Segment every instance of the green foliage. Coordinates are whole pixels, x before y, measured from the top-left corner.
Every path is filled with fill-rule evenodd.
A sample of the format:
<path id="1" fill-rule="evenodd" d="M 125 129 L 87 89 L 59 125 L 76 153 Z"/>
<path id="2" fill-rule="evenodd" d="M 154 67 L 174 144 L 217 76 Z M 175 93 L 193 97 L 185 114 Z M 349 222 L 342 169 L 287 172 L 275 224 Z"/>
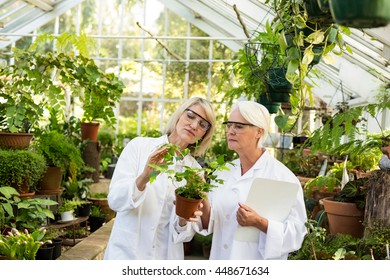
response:
<path id="1" fill-rule="evenodd" d="M 57 211 L 60 214 L 65 212 L 74 210 L 79 206 L 83 205 L 85 202 L 82 201 L 77 199 L 70 200 L 66 199 L 63 199 L 62 204 L 61 202 L 60 206 Z"/>
<path id="2" fill-rule="evenodd" d="M 362 241 L 361 239 L 355 238 L 349 235 L 337 234 L 339 235 L 328 235 L 326 229 L 321 227 L 318 227 L 316 221 L 312 220 L 307 220 L 306 225 L 308 232 L 305 237 L 301 247 L 298 251 L 292 253 L 289 257 L 290 260 L 326 260 L 347 259 L 351 260 L 354 259 L 359 259 L 364 256 L 364 252 L 360 252 L 360 248 Z"/>
<path id="3" fill-rule="evenodd" d="M 45 132 L 38 137 L 38 138 L 34 140 L 34 144 L 38 152 L 42 154 L 45 158 L 48 165 L 60 167 L 62 172 L 64 173 L 68 170 L 72 177 L 76 176 L 84 164 L 80 151 L 76 145 L 65 135 L 58 132 L 58 131 L 53 130 L 51 131 Z"/>
<path id="4" fill-rule="evenodd" d="M 368 247 L 372 249 L 372 253 L 375 259 L 382 260 L 389 259 L 387 253 L 386 246 L 389 246 L 390 234 L 390 226 L 383 225 L 383 221 L 372 221 L 372 225 L 365 225 L 365 231 L 366 229 L 365 235 L 366 235 L 365 239 L 365 243 Z"/>
<path id="5" fill-rule="evenodd" d="M 48 208 L 51 206 L 57 205 L 57 202 L 49 199 L 35 198 L 28 198 L 20 200 L 16 205 L 17 209 L 15 215 L 15 220 L 12 226 L 18 229 L 25 229 L 34 230 L 41 227 L 47 223 L 48 219 L 55 219 L 53 212 Z"/>
<path id="6" fill-rule="evenodd" d="M 380 158 L 380 149 L 386 139 L 390 139 L 390 133 L 382 130 L 380 134 L 367 133 L 367 128 L 363 126 L 360 128 L 358 124 L 365 121 L 364 115 L 367 114 L 378 122 L 377 115 L 387 109 L 390 109 L 390 98 L 389 89 L 385 89 L 383 93 L 381 92 L 376 95 L 377 102 L 367 105 L 350 108 L 342 108 L 330 118 L 326 122 L 323 127 L 313 132 L 308 142 L 312 151 L 326 151 L 332 154 L 343 155 L 350 154 L 350 160 L 364 156 L 364 160 L 360 160 L 363 166 L 371 156 L 375 156 L 373 160 Z M 346 143 L 341 143 L 342 136 L 347 136 L 348 140 Z M 365 140 L 359 139 L 366 134 Z M 368 170 L 374 166 L 371 164 Z"/>
<path id="7" fill-rule="evenodd" d="M 86 49 L 88 38 L 83 34 L 75 41 L 75 35 L 63 34 L 57 38 L 47 35 L 38 38 L 29 50 L 14 49 L 15 64 L 10 64 L 0 70 L 0 76 L 8 77 L 0 80 L 0 97 L 4 98 L 5 102 L 0 104 L 0 129 L 4 131 L 17 132 L 26 132 L 35 127 L 43 116 L 44 108 L 52 108 L 58 110 L 65 108 L 65 87 L 69 90 L 74 97 L 79 97 L 83 104 L 84 113 L 82 121 L 95 121 L 102 120 L 109 126 L 114 126 L 116 120 L 114 109 L 124 89 L 124 85 L 114 73 L 105 73 L 95 64 L 94 60 L 83 55 Z M 48 39 L 55 40 L 63 46 L 70 44 L 76 44 L 82 52 L 76 57 L 73 52 L 46 52 L 40 53 L 36 51 L 37 45 Z"/>
<path id="8" fill-rule="evenodd" d="M 35 190 L 37 186 L 38 182 L 42 177 L 47 167 L 45 159 L 42 155 L 32 151 L 24 150 L 0 150 L 0 181 L 3 186 L 11 186 L 17 188 L 24 186 L 28 187 L 31 190 Z"/>
<path id="9" fill-rule="evenodd" d="M 91 211 L 90 216 L 93 217 L 104 217 L 104 213 L 103 215 L 99 206 L 94 205 L 91 207 Z"/>
<path id="10" fill-rule="evenodd" d="M 69 180 L 64 183 L 64 190 L 62 194 L 63 199 L 71 200 L 75 199 L 80 200 L 84 200 L 88 197 L 90 190 L 90 184 L 93 183 L 93 180 L 89 178 L 79 179 L 81 180 L 69 178 L 67 179 Z"/>
<path id="11" fill-rule="evenodd" d="M 90 192 L 89 197 L 94 198 L 107 198 L 108 194 L 106 192 L 103 192 L 99 193 L 91 193 Z"/>
<path id="12" fill-rule="evenodd" d="M 364 210 L 365 206 L 367 193 L 367 185 L 368 177 L 364 177 L 358 179 L 350 178 L 350 181 L 348 181 L 339 193 L 335 195 L 334 199 L 337 201 L 344 202 L 356 203 L 357 207 Z"/>
<path id="13" fill-rule="evenodd" d="M 39 228 L 47 222 L 47 219 L 54 219 L 54 213 L 46 207 L 57 205 L 57 202 L 51 200 L 38 198 L 29 198 L 21 199 L 18 192 L 14 189 L 10 187 L 0 187 L 0 230 L 4 228 L 11 227 L 21 230 L 26 228 L 32 230 Z"/>
<path id="14" fill-rule="evenodd" d="M 40 246 L 44 243 L 42 240 L 45 235 L 46 230 L 42 228 L 40 230 L 35 230 L 30 233 L 27 229 L 21 232 L 16 229 L 12 229 L 6 236 L 0 235 L 0 254 L 4 255 L 10 260 L 34 260 L 37 252 Z"/>
<path id="15" fill-rule="evenodd" d="M 317 177 L 323 164 L 324 160 L 319 154 L 302 155 L 300 149 L 294 149 L 288 151 L 283 157 L 283 162 L 295 175 L 300 176 L 306 177 L 313 178 Z"/>
<path id="16" fill-rule="evenodd" d="M 18 195 L 20 194 L 12 187 L 2 186 L 4 187 L 0 187 L 0 233 L 1 235 L 3 229 L 7 226 L 10 226 L 12 222 L 15 218 L 14 206 L 21 200 Z"/>
<path id="17" fill-rule="evenodd" d="M 183 158 L 191 152 L 188 148 L 181 150 L 178 146 L 170 144 L 165 144 L 168 146 L 168 150 L 164 158 L 164 164 L 151 164 L 149 165 L 155 169 L 150 176 L 150 182 L 152 183 L 160 173 L 166 173 L 173 183 L 185 181 L 185 185 L 176 189 L 177 194 L 190 199 L 197 199 L 206 197 L 205 193 L 209 192 L 212 188 L 216 187 L 215 183 L 218 184 L 224 183 L 222 179 L 218 179 L 214 172 L 224 170 L 228 170 L 228 168 L 225 164 L 224 155 L 220 155 L 216 160 L 205 164 L 205 167 L 196 168 L 184 165 L 182 171 L 176 171 L 169 168 L 175 161 L 179 161 L 185 159 Z"/>

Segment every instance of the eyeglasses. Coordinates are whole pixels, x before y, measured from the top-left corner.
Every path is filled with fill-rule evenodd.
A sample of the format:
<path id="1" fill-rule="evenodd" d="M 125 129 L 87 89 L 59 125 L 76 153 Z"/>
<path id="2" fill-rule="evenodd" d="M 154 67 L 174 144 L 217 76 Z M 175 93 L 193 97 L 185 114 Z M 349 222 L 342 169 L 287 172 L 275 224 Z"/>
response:
<path id="1" fill-rule="evenodd" d="M 211 127 L 211 124 L 201 116 L 195 112 L 190 109 L 185 109 L 185 112 L 187 113 L 184 114 L 188 122 L 193 123 L 196 121 L 197 121 L 201 130 L 205 132 Z M 197 115 L 199 118 L 201 119 L 197 119 Z"/>
<path id="2" fill-rule="evenodd" d="M 255 126 L 255 125 L 249 123 L 245 123 L 237 122 L 225 121 L 227 122 L 223 122 L 223 125 L 226 125 L 226 131 L 228 131 L 231 127 L 236 134 L 243 133 L 245 132 L 246 128 L 246 127 Z"/>

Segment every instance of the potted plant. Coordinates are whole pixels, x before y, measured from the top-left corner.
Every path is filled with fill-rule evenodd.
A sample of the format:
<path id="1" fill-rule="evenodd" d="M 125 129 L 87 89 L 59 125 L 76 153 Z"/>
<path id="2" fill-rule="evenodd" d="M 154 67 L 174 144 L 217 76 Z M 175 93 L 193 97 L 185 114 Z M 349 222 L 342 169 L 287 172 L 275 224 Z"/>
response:
<path id="1" fill-rule="evenodd" d="M 364 233 L 364 227 L 363 223 L 364 219 L 364 212 L 367 192 L 366 187 L 367 177 L 356 179 L 352 178 L 333 198 L 326 198 L 322 199 L 324 209 L 327 214 L 330 234 L 339 234 L 337 233 L 349 234 L 355 237 L 362 237 Z"/>
<path id="2" fill-rule="evenodd" d="M 51 259 L 55 260 L 56 259 L 62 254 L 62 239 L 60 238 L 61 234 L 62 234 L 60 230 L 55 228 L 47 227 L 46 229 L 46 233 L 43 239 L 45 241 L 48 243 L 50 243 L 54 246 Z"/>
<path id="3" fill-rule="evenodd" d="M 390 22 L 390 5 L 389 1 L 383 0 L 329 0 L 329 5 L 333 19 L 338 23 L 347 26 L 357 28 L 371 28 L 385 26 Z"/>
<path id="4" fill-rule="evenodd" d="M 115 217 L 115 212 L 109 207 L 107 198 L 108 194 L 109 193 L 104 192 L 100 192 L 98 193 L 90 193 L 87 199 L 92 202 L 92 205 L 95 206 L 99 207 L 99 208 L 102 213 L 106 218 L 106 223 Z"/>
<path id="5" fill-rule="evenodd" d="M 73 200 L 68 200 L 64 199 L 60 205 L 60 206 L 57 211 L 61 216 L 61 222 L 68 222 L 74 220 L 74 211 L 77 207 L 78 203 Z"/>
<path id="6" fill-rule="evenodd" d="M 33 143 L 33 145 L 36 151 L 45 157 L 48 167 L 46 172 L 39 184 L 39 194 L 48 194 L 59 193 L 63 175 L 69 175 L 70 178 L 75 178 L 84 164 L 80 151 L 67 136 L 57 131 L 54 130 L 50 131 L 45 131 L 37 136 Z"/>
<path id="7" fill-rule="evenodd" d="M 68 180 L 64 182 L 64 190 L 62 194 L 62 198 L 69 200 L 86 200 L 89 195 L 90 191 L 90 184 L 93 183 L 93 180 L 89 178 L 79 179 L 75 178 L 77 179 L 68 178 Z"/>
<path id="8" fill-rule="evenodd" d="M 41 227 L 45 225 L 49 219 L 54 219 L 54 213 L 47 207 L 57 205 L 57 202 L 51 200 L 38 198 L 29 198 L 21 199 L 18 192 L 13 187 L 0 187 L 0 234 L 12 228 L 33 230 Z"/>
<path id="9" fill-rule="evenodd" d="M 124 85 L 114 73 L 105 73 L 95 64 L 94 60 L 80 56 L 78 59 L 81 60 L 83 66 L 89 70 L 85 72 L 89 74 L 84 77 L 80 77 L 79 83 L 83 90 L 80 96 L 84 111 L 81 124 L 82 139 L 84 140 L 97 141 L 98 130 L 94 131 L 93 134 L 86 136 L 86 132 L 92 127 L 99 127 L 99 121 L 104 121 L 107 126 L 112 127 L 116 123 L 115 110 L 114 112 L 116 106 L 119 101 L 124 88 Z"/>
<path id="10" fill-rule="evenodd" d="M 46 162 L 43 156 L 35 152 L 27 150 L 0 150 L 0 181 L 3 186 L 9 186 L 13 187 L 23 196 L 33 195 L 37 188 L 39 180 L 41 179 L 47 167 Z"/>
<path id="11" fill-rule="evenodd" d="M 9 260 L 34 260 L 37 252 L 40 247 L 43 243 L 42 239 L 47 231 L 43 228 L 29 232 L 26 228 L 24 231 L 20 231 L 14 228 L 6 235 L 0 235 L 0 254 L 4 255 Z"/>
<path id="12" fill-rule="evenodd" d="M 0 147 L 10 147 L 22 149 L 28 147 L 33 136 L 32 132 L 43 115 L 44 110 L 47 100 L 45 93 L 52 89 L 53 83 L 51 77 L 50 67 L 41 64 L 35 53 L 14 50 L 15 63 L 0 69 L 0 97 L 4 100 L 0 102 Z M 19 138 L 14 140 L 14 136 Z M 39 98 L 36 97 L 39 93 Z"/>
<path id="13" fill-rule="evenodd" d="M 101 227 L 105 223 L 106 219 L 105 215 L 102 213 L 100 207 L 98 206 L 93 205 L 91 209 L 91 212 L 88 220 L 89 220 L 90 229 L 91 233 L 94 232 Z"/>
<path id="14" fill-rule="evenodd" d="M 34 197 L 35 198 L 24 198 L 17 202 L 16 207 L 15 218 L 13 226 L 18 229 L 25 229 L 34 230 L 41 227 L 46 225 L 50 219 L 55 220 L 54 214 L 50 207 L 55 206 L 59 203 L 53 200 Z"/>
<path id="15" fill-rule="evenodd" d="M 222 183 L 223 179 L 218 179 L 214 172 L 216 171 L 227 170 L 228 168 L 225 164 L 224 155 L 220 155 L 216 160 L 205 164 L 205 167 L 196 168 L 188 166 L 183 166 L 181 170 L 176 171 L 169 168 L 175 161 L 183 159 L 191 151 L 187 148 L 182 150 L 177 145 L 167 144 L 168 148 L 167 154 L 164 158 L 164 164 L 149 165 L 155 169 L 150 176 L 150 182 L 154 181 L 159 173 L 166 173 L 176 187 L 178 183 L 183 182 L 184 186 L 180 186 L 175 189 L 176 201 L 176 211 L 177 215 L 187 219 L 189 219 L 197 209 L 202 200 L 206 198 L 206 194 L 213 188 Z"/>

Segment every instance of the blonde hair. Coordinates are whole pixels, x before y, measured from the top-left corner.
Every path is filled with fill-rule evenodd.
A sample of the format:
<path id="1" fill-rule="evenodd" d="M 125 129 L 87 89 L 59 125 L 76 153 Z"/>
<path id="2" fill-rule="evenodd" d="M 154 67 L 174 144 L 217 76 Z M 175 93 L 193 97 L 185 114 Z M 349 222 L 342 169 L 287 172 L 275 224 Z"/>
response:
<path id="1" fill-rule="evenodd" d="M 172 115 L 162 133 L 169 135 L 174 132 L 177 123 L 184 112 L 188 108 L 194 105 L 200 105 L 204 110 L 206 114 L 206 119 L 211 125 L 204 135 L 197 144 L 193 144 L 188 147 L 190 149 L 193 156 L 200 156 L 204 155 L 207 150 L 211 145 L 212 136 L 214 132 L 216 123 L 216 118 L 214 110 L 212 107 L 211 103 L 207 100 L 203 98 L 199 97 L 193 97 L 183 103 Z"/>
<path id="2" fill-rule="evenodd" d="M 239 101 L 233 105 L 231 109 L 231 112 L 238 109 L 242 116 L 250 123 L 264 130 L 263 131 L 262 135 L 257 144 L 257 148 L 261 148 L 267 137 L 270 127 L 270 116 L 269 112 L 266 107 L 256 102 L 252 101 Z"/>

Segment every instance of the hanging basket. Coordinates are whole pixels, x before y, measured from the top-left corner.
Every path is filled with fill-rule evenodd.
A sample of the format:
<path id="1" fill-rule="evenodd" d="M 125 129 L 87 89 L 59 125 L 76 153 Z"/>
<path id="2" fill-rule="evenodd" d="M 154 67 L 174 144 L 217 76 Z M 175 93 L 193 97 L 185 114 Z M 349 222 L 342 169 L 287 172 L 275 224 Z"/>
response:
<path id="1" fill-rule="evenodd" d="M 279 49 L 280 49 L 279 45 L 262 43 L 260 42 L 249 42 L 245 44 L 245 51 L 249 66 L 253 74 L 257 77 L 263 80 L 265 79 L 268 70 L 272 67 L 276 67 L 281 64 L 285 61 L 279 53 Z"/>
<path id="2" fill-rule="evenodd" d="M 273 97 L 273 93 L 286 93 L 288 97 L 290 92 L 291 94 L 292 88 L 292 84 L 286 79 L 286 75 L 287 69 L 283 67 L 273 67 L 269 69 L 264 77 L 267 90 L 271 97 L 271 101 L 280 102 L 286 102 L 289 100 L 285 101 L 279 101 L 274 99 Z"/>
<path id="3" fill-rule="evenodd" d="M 279 109 L 281 105 L 282 104 L 278 102 L 274 102 L 270 101 L 267 95 L 268 94 L 261 94 L 257 101 L 259 103 L 266 107 L 270 114 L 274 114 L 278 113 Z"/>
<path id="4" fill-rule="evenodd" d="M 370 28 L 379 27 L 387 25 L 390 21 L 390 0 L 329 0 L 329 3 L 332 16 L 335 22 L 341 25 L 357 28 Z"/>

